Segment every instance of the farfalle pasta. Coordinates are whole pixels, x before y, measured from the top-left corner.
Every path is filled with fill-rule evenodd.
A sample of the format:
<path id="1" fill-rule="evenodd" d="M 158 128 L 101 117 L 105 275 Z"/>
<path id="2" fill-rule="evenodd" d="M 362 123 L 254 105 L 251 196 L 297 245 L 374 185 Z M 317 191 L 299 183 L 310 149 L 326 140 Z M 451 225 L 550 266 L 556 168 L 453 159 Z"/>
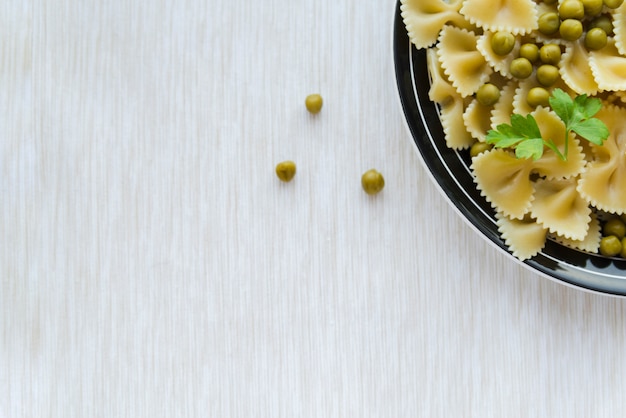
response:
<path id="1" fill-rule="evenodd" d="M 568 87 L 578 94 L 583 94 L 594 95 L 602 90 L 599 85 L 597 80 L 593 74 L 590 64 L 590 54 L 581 42 L 573 42 L 566 45 L 560 68 L 560 73 L 563 80 Z"/>
<path id="2" fill-rule="evenodd" d="M 471 166 L 478 188 L 487 201 L 506 216 L 513 219 L 522 219 L 530 209 L 534 191 L 532 186 L 531 175 L 533 168 L 533 161 L 526 159 L 518 159 L 512 152 L 504 150 L 494 150 L 489 152 L 485 152 L 475 157 Z"/>
<path id="3" fill-rule="evenodd" d="M 602 235 L 601 232 L 601 226 L 598 218 L 594 212 L 590 213 L 590 221 L 587 227 L 587 232 L 585 236 L 582 240 L 578 240 L 564 237 L 554 233 L 549 233 L 548 237 L 563 245 L 583 251 L 595 253 L 599 250 L 600 243 Z"/>
<path id="4" fill-rule="evenodd" d="M 496 216 L 498 229 L 505 243 L 509 248 L 514 256 L 522 260 L 530 258 L 538 254 L 544 248 L 548 232 L 543 226 L 539 224 L 533 219 L 529 217 L 521 219 L 511 219 L 499 213 Z"/>
<path id="5" fill-rule="evenodd" d="M 626 11 L 622 8 L 613 14 L 613 29 L 614 35 L 615 45 L 618 51 L 622 55 L 626 55 Z"/>
<path id="6" fill-rule="evenodd" d="M 581 176 L 578 186 L 578 191 L 591 205 L 606 212 L 619 213 L 626 213 L 626 109 L 615 105 L 603 107 L 600 115 L 610 129 L 609 137 L 602 146 L 593 146 L 591 160 L 587 165 L 585 171 Z"/>
<path id="7" fill-rule="evenodd" d="M 609 40 L 607 46 L 601 50 L 589 53 L 589 66 L 592 72 L 594 81 L 596 80 L 599 90 L 606 91 L 622 91 L 626 90 L 626 56 L 621 55 L 618 50 L 614 41 Z"/>
<path id="8" fill-rule="evenodd" d="M 463 117 L 464 124 L 466 129 L 474 139 L 479 140 L 485 137 L 486 134 L 491 127 L 491 111 L 493 110 L 493 106 L 484 105 L 478 102 L 479 101 L 474 98 L 466 108 Z"/>
<path id="9" fill-rule="evenodd" d="M 565 18 L 559 15 L 559 2 L 550 4 L 537 0 L 401 0 L 401 13 L 411 41 L 418 49 L 427 48 L 427 65 L 431 80 L 430 99 L 438 104 L 447 146 L 460 152 L 469 151 L 472 159 L 469 167 L 478 190 L 493 209 L 501 237 L 512 253 L 521 260 L 533 257 L 543 249 L 547 238 L 580 251 L 601 252 L 602 218 L 626 214 L 626 2 L 613 9 L 606 6 L 564 27 Z M 578 131 L 565 126 L 559 113 L 554 110 L 549 99 L 557 89 L 573 98 L 583 95 L 601 100 L 602 107 L 595 117 L 605 123 L 610 133 L 602 145 L 582 140 Z M 546 146 L 538 158 L 519 158 L 515 143 L 508 149 L 492 148 L 484 151 L 490 133 L 512 120 L 512 115 L 531 117 L 536 123 Z M 495 101 L 482 101 L 479 90 L 486 84 L 496 85 L 499 95 Z M 483 144 L 482 148 L 474 154 L 474 144 Z M 555 15 L 560 26 L 552 27 Z"/>
<path id="10" fill-rule="evenodd" d="M 447 79 L 445 74 L 438 59 L 437 48 L 430 48 L 427 54 L 427 62 L 431 78 L 431 87 L 429 91 L 429 96 L 430 100 L 439 103 L 441 120 L 447 147 L 454 149 L 465 149 L 470 147 L 474 140 L 470 133 L 466 130 L 464 125 L 457 123 L 459 119 L 462 119 L 465 107 L 468 100 L 462 97 Z"/>
<path id="11" fill-rule="evenodd" d="M 514 34 L 523 34 L 528 33 L 537 28 L 537 13 L 535 1 L 529 0 L 465 0 L 460 10 L 461 14 L 467 18 L 470 22 L 486 30 L 507 30 Z"/>
<path id="12" fill-rule="evenodd" d="M 419 48 L 429 47 L 436 42 L 440 31 L 443 25 L 450 23 L 456 26 L 465 26 L 466 19 L 458 12 L 462 4 L 462 0 L 451 1 L 435 0 L 405 0 L 401 6 L 401 14 L 408 31 L 409 39 Z"/>
<path id="13" fill-rule="evenodd" d="M 490 76 L 493 71 L 484 57 L 477 48 L 477 43 L 478 39 L 474 32 L 464 29 L 446 25 L 441 31 L 438 42 L 438 47 L 437 54 L 442 67 L 446 75 L 461 96 L 466 97 L 475 93 L 478 89 Z"/>
<path id="14" fill-rule="evenodd" d="M 576 190 L 578 181 L 574 176 L 565 179 L 553 180 L 541 179 L 534 182 L 535 192 L 530 214 L 540 224 L 550 232 L 571 240 L 580 241 L 586 237 L 591 219 L 591 209 L 587 201 Z"/>

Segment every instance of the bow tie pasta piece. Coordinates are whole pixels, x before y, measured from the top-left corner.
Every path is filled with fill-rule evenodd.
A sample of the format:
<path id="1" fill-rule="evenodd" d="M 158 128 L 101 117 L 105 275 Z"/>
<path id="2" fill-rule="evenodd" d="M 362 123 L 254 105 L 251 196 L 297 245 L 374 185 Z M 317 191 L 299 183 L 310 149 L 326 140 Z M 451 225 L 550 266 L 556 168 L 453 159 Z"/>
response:
<path id="1" fill-rule="evenodd" d="M 522 261 L 530 258 L 536 255 L 544 248 L 548 231 L 542 226 L 529 217 L 522 219 L 512 219 L 501 213 L 496 213 L 496 223 L 502 238 L 509 249 L 515 257 Z"/>
<path id="2" fill-rule="evenodd" d="M 474 139 L 463 123 L 459 123 L 463 118 L 464 111 L 468 103 L 467 104 L 468 99 L 459 96 L 453 101 L 440 107 L 440 118 L 443 129 L 447 147 L 457 150 L 466 149 L 470 147 L 475 141 Z"/>
<path id="3" fill-rule="evenodd" d="M 466 129 L 472 136 L 474 138 L 480 141 L 483 141 L 489 129 L 491 129 L 491 113 L 493 109 L 493 106 L 486 106 L 479 103 L 477 99 L 473 99 L 463 114 L 463 119 Z"/>
<path id="4" fill-rule="evenodd" d="M 592 145 L 593 151 L 593 158 L 579 178 L 578 192 L 591 204 L 601 210 L 611 213 L 626 213 L 626 126 L 624 122 L 626 118 L 626 109 L 615 106 L 604 106 L 596 116 L 606 124 L 610 132 L 609 136 L 602 146 Z"/>
<path id="5" fill-rule="evenodd" d="M 478 38 L 474 33 L 465 29 L 449 26 L 445 26 L 440 33 L 438 44 L 438 57 L 445 74 L 461 96 L 465 97 L 474 94 L 482 84 L 488 80 L 493 71 L 486 61 L 482 54 L 477 49 L 476 44 Z"/>
<path id="6" fill-rule="evenodd" d="M 445 105 L 449 102 L 454 101 L 460 96 L 452 84 L 448 81 L 447 77 L 444 73 L 438 58 L 437 47 L 427 49 L 426 54 L 427 66 L 430 80 L 429 97 L 430 100 L 441 105 Z"/>
<path id="7" fill-rule="evenodd" d="M 463 124 L 457 122 L 462 119 L 466 104 L 469 99 L 463 98 L 449 82 L 442 69 L 437 54 L 437 47 L 427 49 L 427 65 L 431 81 L 429 96 L 431 100 L 439 105 L 440 119 L 444 133 L 446 144 L 449 148 L 458 150 L 470 147 L 474 140 Z"/>
<path id="8" fill-rule="evenodd" d="M 592 212 L 590 216 L 591 220 L 588 226 L 588 232 L 584 239 L 580 240 L 575 240 L 563 237 L 556 234 L 548 234 L 548 238 L 568 247 L 593 253 L 597 253 L 599 249 L 602 236 L 601 227 L 600 223 L 596 215 Z"/>
<path id="9" fill-rule="evenodd" d="M 590 65 L 590 55 L 582 42 L 577 41 L 569 44 L 566 48 L 565 52 L 562 56 L 560 66 L 560 71 L 561 77 L 565 83 L 570 89 L 579 94 L 595 95 L 600 89 Z"/>
<path id="10" fill-rule="evenodd" d="M 549 179 L 554 179 L 565 178 L 579 175 L 584 170 L 585 164 L 585 156 L 579 142 L 571 132 L 568 136 L 569 148 L 567 160 L 562 160 L 553 150 L 546 148 L 541 158 L 533 162 L 533 171 Z M 545 108 L 539 108 L 532 112 L 532 113 L 541 131 L 543 138 L 552 140 L 558 149 L 564 149 L 566 132 L 565 127 L 556 114 L 552 111 Z"/>
<path id="11" fill-rule="evenodd" d="M 613 15 L 613 31 L 614 35 L 615 45 L 620 54 L 626 55 L 626 10 L 623 2 L 622 7 L 620 7 Z"/>
<path id="12" fill-rule="evenodd" d="M 529 159 L 518 159 L 513 153 L 500 149 L 496 149 L 484 152 L 473 158 L 471 167 L 477 187 L 485 198 L 491 204 L 493 208 L 511 218 L 522 219 L 530 209 L 534 191 L 530 178 L 533 162 Z"/>
<path id="13" fill-rule="evenodd" d="M 449 24 L 462 27 L 467 27 L 471 26 L 459 12 L 463 0 L 454 0 L 449 2 L 441 0 L 401 0 L 400 13 L 410 39 L 417 49 L 427 48 L 433 45 L 437 40 L 439 32 L 444 25 Z"/>
<path id="14" fill-rule="evenodd" d="M 577 192 L 577 178 L 571 177 L 567 179 L 553 180 L 544 180 L 540 179 L 534 183 L 535 192 L 530 215 L 551 232 L 572 240 L 581 241 L 586 237 L 591 219 L 591 209 L 588 202 Z"/>
<path id="15" fill-rule="evenodd" d="M 510 32 L 514 34 L 524 34 L 529 33 L 538 27 L 536 3 L 531 0 L 465 0 L 460 10 L 461 14 L 465 16 L 470 22 L 486 30 L 495 31 L 501 30 Z"/>
<path id="16" fill-rule="evenodd" d="M 604 90 L 613 91 L 626 90 L 626 57 L 620 54 L 617 48 L 614 40 L 609 40 L 606 46 L 600 50 L 596 51 L 592 51 L 589 55 L 589 64 L 594 78 L 600 89 Z"/>

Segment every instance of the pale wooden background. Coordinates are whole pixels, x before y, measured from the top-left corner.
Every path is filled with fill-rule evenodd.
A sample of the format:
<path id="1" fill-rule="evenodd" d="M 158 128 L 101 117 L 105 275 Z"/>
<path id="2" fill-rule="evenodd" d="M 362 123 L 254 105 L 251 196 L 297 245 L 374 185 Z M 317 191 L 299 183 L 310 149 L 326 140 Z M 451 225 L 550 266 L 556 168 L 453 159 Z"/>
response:
<path id="1" fill-rule="evenodd" d="M 287 417 L 621 416 L 626 403 L 625 301 L 571 289 L 531 273 L 489 245 L 459 218 L 429 179 L 410 141 L 396 94 L 391 49 L 394 1 L 276 0 L 246 1 L 188 0 L 2 0 L 0 12 L 0 417 Z M 372 199 L 360 190 L 360 174 L 373 166 L 385 175 L 387 187 Z M 280 185 L 273 172 L 275 163 L 295 159 L 299 169 L 294 182 Z M 326 100 L 322 113 L 312 118 L 303 107 L 304 96 L 320 91 Z"/>

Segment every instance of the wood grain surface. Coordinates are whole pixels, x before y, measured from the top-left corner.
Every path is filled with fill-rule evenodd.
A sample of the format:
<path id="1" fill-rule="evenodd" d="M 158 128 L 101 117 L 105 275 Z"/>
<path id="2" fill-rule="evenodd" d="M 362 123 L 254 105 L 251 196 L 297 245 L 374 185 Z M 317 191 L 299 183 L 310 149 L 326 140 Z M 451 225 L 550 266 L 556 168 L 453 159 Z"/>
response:
<path id="1" fill-rule="evenodd" d="M 0 417 L 620 417 L 626 405 L 625 300 L 585 293 L 548 280 L 523 268 L 478 236 L 445 201 L 424 170 L 405 127 L 395 85 L 391 47 L 394 1 L 162 0 L 3 0 L 0 10 Z M 385 175 L 386 188 L 372 198 L 361 191 L 360 174 L 375 167 Z M 280 183 L 273 172 L 276 162 L 293 159 L 299 169 L 292 183 Z M 303 98 L 317 91 L 326 99 L 321 114 L 307 114 Z"/>

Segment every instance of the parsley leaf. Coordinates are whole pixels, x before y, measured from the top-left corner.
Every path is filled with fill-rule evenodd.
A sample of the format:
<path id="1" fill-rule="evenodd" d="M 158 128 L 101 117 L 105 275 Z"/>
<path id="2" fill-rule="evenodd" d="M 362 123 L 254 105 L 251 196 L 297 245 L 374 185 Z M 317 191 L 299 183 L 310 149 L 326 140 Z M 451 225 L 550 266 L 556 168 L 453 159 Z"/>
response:
<path id="1" fill-rule="evenodd" d="M 569 95 L 560 89 L 555 89 L 549 99 L 549 102 L 552 109 L 557 115 L 561 120 L 566 121 L 573 119 L 574 109 L 574 102 Z"/>
<path id="2" fill-rule="evenodd" d="M 516 156 L 519 158 L 531 158 L 535 160 L 539 158 L 543 155 L 544 142 L 542 138 L 532 138 L 520 143 L 515 150 Z"/>
<path id="3" fill-rule="evenodd" d="M 608 129 L 604 123 L 600 119 L 592 118 L 578 123 L 572 127 L 572 130 L 582 137 L 593 143 L 598 145 L 602 145 L 604 140 L 608 137 L 609 133 Z"/>
<path id="4" fill-rule="evenodd" d="M 608 129 L 602 121 L 592 117 L 601 109 L 602 105 L 600 100 L 596 98 L 589 98 L 586 94 L 580 95 L 573 99 L 561 89 L 555 89 L 552 94 L 549 100 L 550 105 L 555 112 L 562 120 L 566 127 L 567 135 L 572 131 L 591 142 L 598 145 L 602 145 L 603 141 L 608 137 L 609 133 Z"/>
<path id="5" fill-rule="evenodd" d="M 515 150 L 517 158 L 532 158 L 536 159 L 542 156 L 544 144 L 539 127 L 534 117 L 530 113 L 526 117 L 514 113 L 511 117 L 511 124 L 502 124 L 498 125 L 496 130 L 490 130 L 486 137 L 486 142 L 492 144 L 498 148 L 508 148 L 516 145 Z"/>
<path id="6" fill-rule="evenodd" d="M 609 134 L 608 128 L 602 121 L 594 117 L 602 107 L 602 102 L 596 98 L 590 98 L 584 94 L 572 99 L 567 93 L 560 89 L 555 89 L 549 99 L 550 107 L 565 124 L 565 132 L 564 151 L 560 151 L 552 139 L 544 140 L 534 117 L 530 114 L 525 117 L 518 114 L 511 115 L 511 124 L 501 124 L 487 133 L 486 142 L 492 144 L 498 148 L 514 148 L 517 158 L 528 158 L 539 159 L 543 154 L 545 146 L 551 149 L 563 160 L 567 159 L 569 140 L 569 136 L 572 131 L 584 139 L 601 146 Z"/>

